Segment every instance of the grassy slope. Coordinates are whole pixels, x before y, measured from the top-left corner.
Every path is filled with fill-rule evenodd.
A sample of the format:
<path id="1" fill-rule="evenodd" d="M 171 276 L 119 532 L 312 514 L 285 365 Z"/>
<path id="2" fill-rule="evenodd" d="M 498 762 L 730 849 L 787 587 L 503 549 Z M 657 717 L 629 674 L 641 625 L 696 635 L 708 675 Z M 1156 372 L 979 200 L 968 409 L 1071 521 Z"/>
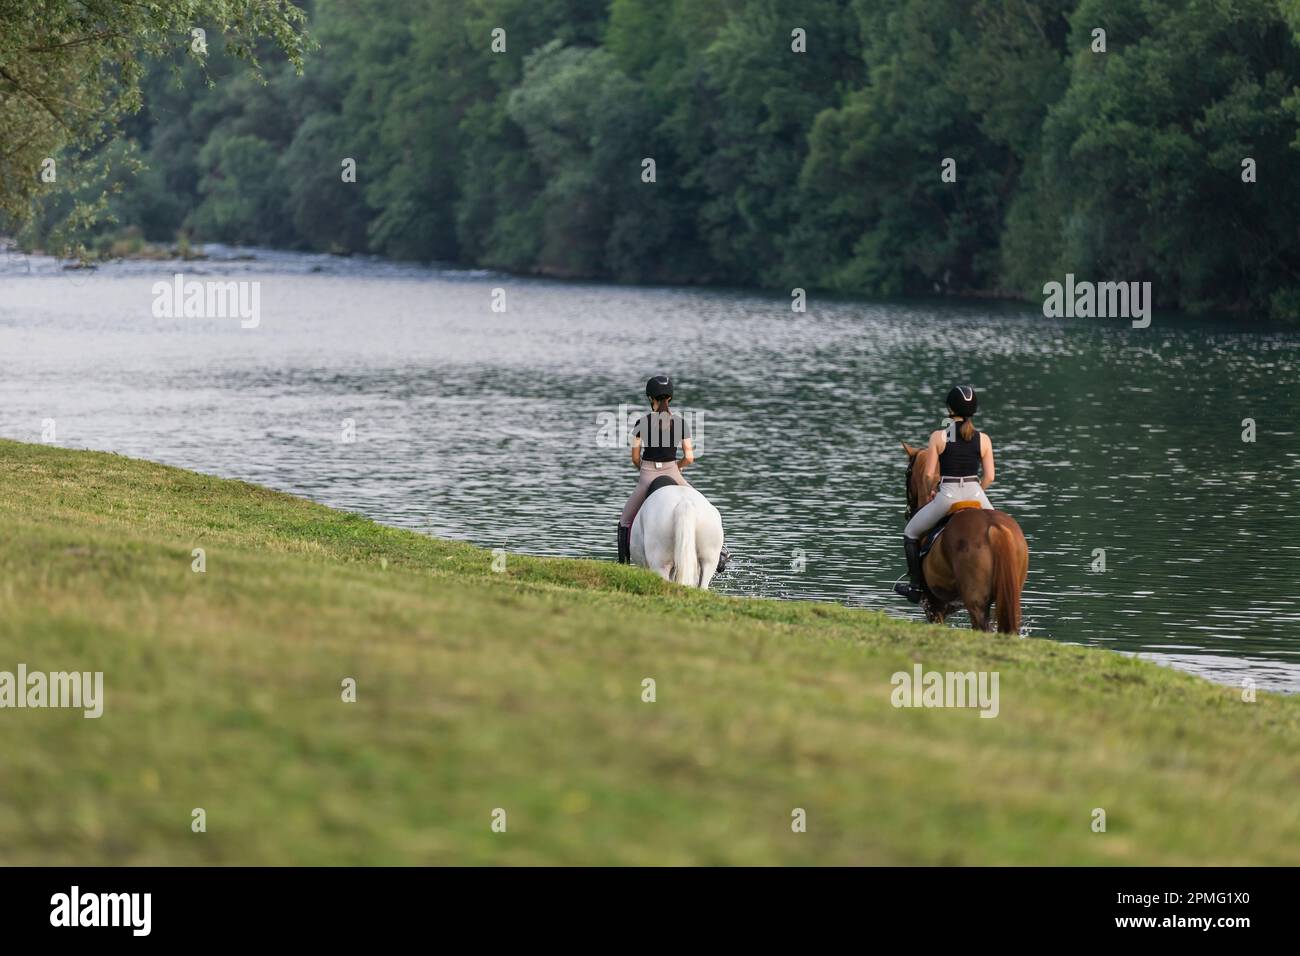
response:
<path id="1" fill-rule="evenodd" d="M 1300 863 L 1300 700 L 1264 694 L 1250 705 L 1236 691 L 1106 652 L 913 624 L 829 605 L 734 599 L 679 590 L 642 571 L 606 563 L 509 557 L 506 574 L 491 573 L 489 552 L 400 531 L 264 489 L 114 456 L 0 442 L 0 670 L 104 670 L 106 713 L 98 722 L 60 710 L 0 710 L 0 863 L 1178 863 Z M 973 710 L 893 709 L 889 676 L 918 662 L 932 670 L 999 670 L 1002 715 L 981 720 Z M 206 808 L 208 833 L 190 832 L 191 808 Z M 358 680 L 358 703 L 340 702 L 343 677 Z M 791 808 L 807 810 L 807 833 L 791 833 Z M 1106 808 L 1108 833 L 1090 831 L 1092 808 Z M 495 807 L 508 810 L 508 833 L 489 831 Z M 191 548 L 206 548 L 207 573 L 191 572 Z M 657 703 L 641 702 L 642 678 L 657 680 Z"/>

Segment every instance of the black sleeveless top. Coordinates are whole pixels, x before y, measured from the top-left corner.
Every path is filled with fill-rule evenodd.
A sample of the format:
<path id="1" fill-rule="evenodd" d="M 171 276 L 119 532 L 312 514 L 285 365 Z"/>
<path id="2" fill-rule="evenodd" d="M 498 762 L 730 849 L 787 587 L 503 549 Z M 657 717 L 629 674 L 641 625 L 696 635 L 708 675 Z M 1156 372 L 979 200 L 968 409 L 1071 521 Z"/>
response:
<path id="1" fill-rule="evenodd" d="M 964 441 L 961 437 L 961 423 L 957 423 L 952 433 L 948 435 L 945 448 L 939 457 L 939 468 L 941 477 L 972 477 L 978 475 L 981 458 L 980 449 L 981 445 L 980 432 L 976 429 L 970 441 Z"/>
<path id="2" fill-rule="evenodd" d="M 689 423 L 678 413 L 656 413 L 652 412 L 640 417 L 633 429 L 632 436 L 641 439 L 641 456 L 643 461 L 660 462 L 671 462 L 677 459 L 677 450 L 684 440 L 692 437 Z"/>

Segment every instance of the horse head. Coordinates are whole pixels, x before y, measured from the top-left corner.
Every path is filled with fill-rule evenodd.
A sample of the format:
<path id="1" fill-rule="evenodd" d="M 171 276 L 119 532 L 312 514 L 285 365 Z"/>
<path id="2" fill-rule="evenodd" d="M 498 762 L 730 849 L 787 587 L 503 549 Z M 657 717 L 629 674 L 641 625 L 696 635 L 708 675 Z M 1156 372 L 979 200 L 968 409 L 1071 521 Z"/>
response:
<path id="1" fill-rule="evenodd" d="M 919 507 L 920 490 L 917 486 L 925 471 L 922 471 L 919 476 L 916 472 L 916 465 L 925 450 L 913 447 L 904 442 L 900 442 L 909 459 L 906 475 L 906 494 L 907 506 L 906 517 L 909 519 L 914 516 Z"/>

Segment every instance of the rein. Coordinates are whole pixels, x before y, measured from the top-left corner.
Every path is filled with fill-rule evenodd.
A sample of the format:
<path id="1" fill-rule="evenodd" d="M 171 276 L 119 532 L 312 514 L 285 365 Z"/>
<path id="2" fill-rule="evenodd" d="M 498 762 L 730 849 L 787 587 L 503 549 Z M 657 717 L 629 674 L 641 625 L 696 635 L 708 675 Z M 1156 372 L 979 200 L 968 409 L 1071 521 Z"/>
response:
<path id="1" fill-rule="evenodd" d="M 910 520 L 915 514 L 916 508 L 913 503 L 912 492 L 912 479 L 916 456 L 910 457 L 906 474 L 906 495 L 907 505 L 905 517 Z"/>

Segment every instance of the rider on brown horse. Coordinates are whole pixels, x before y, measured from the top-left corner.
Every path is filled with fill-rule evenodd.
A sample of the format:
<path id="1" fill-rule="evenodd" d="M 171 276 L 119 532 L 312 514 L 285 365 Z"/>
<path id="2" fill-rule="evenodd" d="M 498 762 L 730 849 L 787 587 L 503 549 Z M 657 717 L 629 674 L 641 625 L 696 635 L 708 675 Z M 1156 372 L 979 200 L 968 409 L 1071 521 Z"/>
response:
<path id="1" fill-rule="evenodd" d="M 894 585 L 896 592 L 917 604 L 924 595 L 920 551 L 922 538 L 960 502 L 977 502 L 982 509 L 994 509 L 983 490 L 993 483 L 995 471 L 991 442 L 987 435 L 976 430 L 971 419 L 977 411 L 978 402 L 974 388 L 958 384 L 948 392 L 947 404 L 953 422 L 948 428 L 935 431 L 930 435 L 924 486 L 929 496 L 905 527 L 904 544 L 910 583 Z M 984 476 L 977 474 L 982 466 Z"/>

